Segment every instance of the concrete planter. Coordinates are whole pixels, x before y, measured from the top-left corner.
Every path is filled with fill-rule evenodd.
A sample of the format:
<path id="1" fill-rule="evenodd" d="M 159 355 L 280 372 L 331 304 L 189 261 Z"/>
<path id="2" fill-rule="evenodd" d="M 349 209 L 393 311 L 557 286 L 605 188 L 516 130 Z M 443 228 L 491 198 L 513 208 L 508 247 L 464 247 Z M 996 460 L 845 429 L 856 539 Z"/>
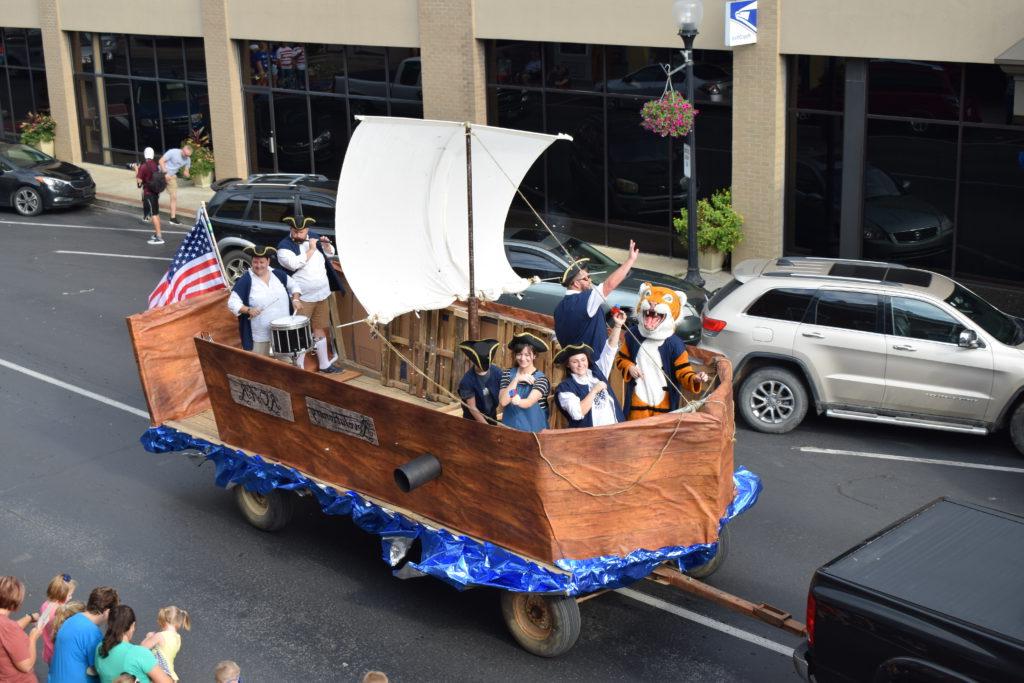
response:
<path id="1" fill-rule="evenodd" d="M 721 272 L 723 267 L 726 254 L 713 250 L 699 252 L 699 271 L 711 274 Z"/>
<path id="2" fill-rule="evenodd" d="M 211 180 L 211 174 L 202 175 L 196 174 L 192 174 L 191 179 L 193 186 L 200 188 L 209 188 Z"/>
<path id="3" fill-rule="evenodd" d="M 54 154 L 55 149 L 54 140 L 48 141 L 38 141 L 32 145 L 40 151 L 52 157 L 56 154 Z"/>

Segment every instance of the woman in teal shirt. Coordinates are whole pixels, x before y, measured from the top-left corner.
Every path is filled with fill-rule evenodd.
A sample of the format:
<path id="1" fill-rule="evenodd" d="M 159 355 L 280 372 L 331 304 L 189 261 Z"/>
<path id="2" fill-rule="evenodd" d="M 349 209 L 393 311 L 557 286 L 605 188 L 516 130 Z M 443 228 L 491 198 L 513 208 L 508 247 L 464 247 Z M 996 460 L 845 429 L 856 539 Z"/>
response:
<path id="1" fill-rule="evenodd" d="M 159 666 L 155 655 L 149 650 L 130 642 L 135 632 L 136 618 L 133 609 L 126 605 L 119 605 L 110 609 L 106 633 L 96 652 L 95 667 L 101 683 L 111 683 L 124 672 L 133 675 L 139 683 L 172 683 L 172 679 Z"/>

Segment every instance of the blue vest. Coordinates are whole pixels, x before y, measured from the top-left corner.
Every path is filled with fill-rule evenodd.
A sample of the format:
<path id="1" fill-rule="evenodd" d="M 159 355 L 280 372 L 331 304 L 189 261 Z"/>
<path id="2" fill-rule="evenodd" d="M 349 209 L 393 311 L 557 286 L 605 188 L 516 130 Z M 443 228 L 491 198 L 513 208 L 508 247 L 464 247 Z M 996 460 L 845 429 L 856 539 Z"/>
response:
<path id="1" fill-rule="evenodd" d="M 329 283 L 330 290 L 345 294 L 345 290 L 340 279 L 331 264 L 329 256 L 325 252 L 322 244 L 318 240 L 317 248 L 324 256 L 326 264 L 326 271 Z M 301 244 L 293 241 L 290 234 L 279 242 L 277 249 L 289 251 L 297 255 L 301 255 L 300 248 Z M 311 231 L 308 234 L 308 238 L 319 239 L 319 235 Z"/>
<path id="2" fill-rule="evenodd" d="M 491 365 L 488 369 L 487 375 L 482 378 L 476 374 L 475 369 L 470 369 L 463 377 L 458 386 L 458 393 L 464 401 L 469 394 L 474 398 L 476 408 L 485 415 L 495 420 L 498 406 L 502 373 L 501 369 L 495 365 Z M 463 417 L 467 419 L 475 419 L 467 407 L 463 406 Z M 482 388 L 480 379 L 484 381 Z"/>
<path id="3" fill-rule="evenodd" d="M 573 393 L 582 401 L 589 392 L 589 387 L 576 382 L 570 374 L 556 387 L 556 400 L 559 393 Z M 624 416 L 620 405 L 607 379 L 598 367 L 594 366 L 590 368 L 595 378 L 606 383 L 608 386 L 606 391 L 614 407 L 616 419 L 619 423 L 624 421 Z M 574 420 L 558 401 L 558 407 L 565 417 L 570 428 L 593 427 L 592 409 L 585 414 L 581 420 Z"/>
<path id="4" fill-rule="evenodd" d="M 682 390 L 675 378 L 675 359 L 686 350 L 684 342 L 677 335 L 673 335 L 662 343 L 659 349 L 661 366 L 668 378 L 662 377 L 663 382 L 671 382 L 676 388 Z M 626 345 L 632 361 L 638 362 L 640 344 L 645 338 L 640 335 L 638 324 L 634 324 L 629 327 L 630 333 L 624 335 Z M 626 384 L 625 406 L 628 412 L 632 404 L 632 398 L 635 391 L 635 379 L 629 378 Z M 669 396 L 669 411 L 677 409 L 679 405 L 679 391 L 674 390 L 669 386 L 664 387 Z"/>
<path id="5" fill-rule="evenodd" d="M 607 342 L 608 337 L 607 326 L 602 309 L 593 316 L 589 316 L 587 312 L 587 304 L 591 295 L 590 292 L 581 292 L 577 294 L 566 294 L 559 303 L 553 313 L 556 336 L 561 346 L 584 343 L 590 345 L 595 354 L 599 354 Z"/>
<path id="6" fill-rule="evenodd" d="M 239 333 L 243 349 L 251 351 L 254 347 L 251 328 L 251 318 L 247 313 L 238 315 Z M 252 279 L 252 272 L 247 272 L 238 279 L 233 287 L 233 292 L 237 293 L 245 306 L 249 306 L 249 298 L 251 293 Z M 275 268 L 270 271 L 281 283 L 287 293 L 287 280 L 288 276 L 284 271 Z M 292 304 L 289 296 L 289 314 L 292 314 Z"/>

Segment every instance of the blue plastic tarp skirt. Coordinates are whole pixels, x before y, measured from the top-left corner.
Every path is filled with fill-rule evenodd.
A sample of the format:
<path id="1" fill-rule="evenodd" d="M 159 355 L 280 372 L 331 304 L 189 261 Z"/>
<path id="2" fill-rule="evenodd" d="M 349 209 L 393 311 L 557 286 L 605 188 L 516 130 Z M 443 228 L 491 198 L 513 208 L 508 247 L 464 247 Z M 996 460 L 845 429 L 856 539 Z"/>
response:
<path id="1" fill-rule="evenodd" d="M 649 575 L 659 564 L 672 561 L 683 571 L 704 564 L 714 556 L 718 543 L 666 547 L 656 550 L 637 550 L 625 556 L 605 556 L 582 559 L 562 559 L 554 563 L 566 573 L 551 570 L 486 541 L 482 542 L 428 526 L 370 502 L 355 492 L 320 485 L 293 468 L 267 462 L 260 457 L 208 442 L 166 426 L 147 429 L 140 440 L 148 452 L 196 451 L 216 465 L 216 485 L 224 487 L 235 483 L 262 495 L 275 490 L 306 491 L 313 495 L 325 514 L 349 516 L 362 530 L 382 537 L 382 558 L 392 566 L 399 564 L 414 540 L 421 543 L 420 561 L 406 563 L 415 571 L 444 581 L 460 589 L 472 586 L 487 586 L 511 591 L 576 595 L 626 586 Z M 755 504 L 762 488 L 759 477 L 741 465 L 733 475 L 737 493 L 719 524 L 723 526 Z"/>

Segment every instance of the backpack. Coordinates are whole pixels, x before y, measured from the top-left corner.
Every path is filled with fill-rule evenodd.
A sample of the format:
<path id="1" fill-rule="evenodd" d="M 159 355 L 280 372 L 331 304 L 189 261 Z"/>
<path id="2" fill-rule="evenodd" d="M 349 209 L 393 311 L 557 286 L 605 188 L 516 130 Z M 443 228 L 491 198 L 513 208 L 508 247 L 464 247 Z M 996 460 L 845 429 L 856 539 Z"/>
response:
<path id="1" fill-rule="evenodd" d="M 166 176 L 164 172 L 158 168 L 153 171 L 145 185 L 146 189 L 153 194 L 159 194 L 165 190 L 167 186 Z"/>

